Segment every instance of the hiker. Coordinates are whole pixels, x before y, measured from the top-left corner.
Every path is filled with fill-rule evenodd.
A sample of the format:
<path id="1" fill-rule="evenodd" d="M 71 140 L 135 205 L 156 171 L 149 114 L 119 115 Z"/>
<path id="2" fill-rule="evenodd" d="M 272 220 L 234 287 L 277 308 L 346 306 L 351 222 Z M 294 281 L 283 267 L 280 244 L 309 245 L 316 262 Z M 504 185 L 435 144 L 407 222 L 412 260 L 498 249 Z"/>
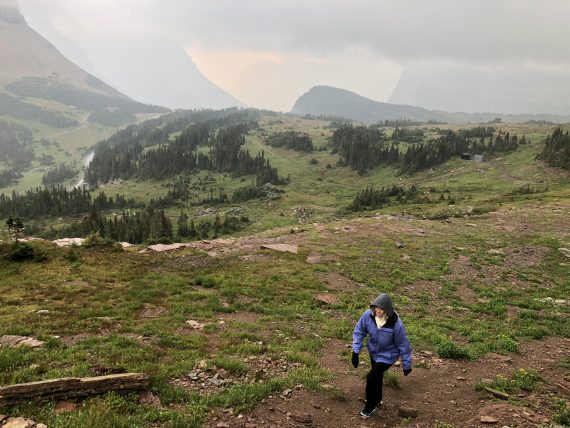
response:
<path id="1" fill-rule="evenodd" d="M 367 347 L 371 361 L 371 369 L 367 376 L 366 389 L 366 400 L 364 408 L 360 411 L 360 415 L 365 418 L 372 416 L 382 401 L 383 375 L 401 356 L 403 372 L 406 377 L 412 370 L 412 350 L 402 322 L 393 308 L 392 300 L 388 294 L 381 294 L 371 302 L 370 309 L 366 310 L 357 323 L 353 333 L 353 341 L 352 364 L 356 369 L 359 364 L 359 355 L 365 336 L 369 337 Z"/>

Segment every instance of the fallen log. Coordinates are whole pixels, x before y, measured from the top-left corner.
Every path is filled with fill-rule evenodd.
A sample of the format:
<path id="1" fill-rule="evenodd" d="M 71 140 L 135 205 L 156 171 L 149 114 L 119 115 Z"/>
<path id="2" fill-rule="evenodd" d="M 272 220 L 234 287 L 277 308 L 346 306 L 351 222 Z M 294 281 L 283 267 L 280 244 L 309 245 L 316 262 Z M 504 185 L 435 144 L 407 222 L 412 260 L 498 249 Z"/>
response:
<path id="1" fill-rule="evenodd" d="M 30 401 L 50 399 L 57 399 L 75 397 L 82 397 L 102 394 L 111 391 L 140 390 L 148 388 L 149 378 L 147 374 L 143 373 L 127 373 L 102 376 L 82 378 L 62 378 L 0 387 L 0 405 L 25 401 Z"/>
<path id="2" fill-rule="evenodd" d="M 488 387 L 484 387 L 484 390 L 492 395 L 496 397 L 504 400 L 508 400 L 510 397 L 510 395 L 501 391 L 496 390 Z"/>

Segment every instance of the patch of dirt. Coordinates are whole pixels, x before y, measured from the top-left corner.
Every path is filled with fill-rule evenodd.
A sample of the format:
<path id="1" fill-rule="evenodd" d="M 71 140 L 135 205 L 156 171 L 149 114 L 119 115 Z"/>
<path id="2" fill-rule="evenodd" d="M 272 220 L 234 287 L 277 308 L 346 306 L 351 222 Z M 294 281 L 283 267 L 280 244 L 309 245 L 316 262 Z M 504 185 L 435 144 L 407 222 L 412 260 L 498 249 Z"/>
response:
<path id="1" fill-rule="evenodd" d="M 355 291 L 358 287 L 362 287 L 365 285 L 354 282 L 343 274 L 338 272 L 327 272 L 319 275 L 319 280 L 324 283 L 326 288 L 330 291 L 338 291 L 342 292 L 351 291 Z"/>
<path id="2" fill-rule="evenodd" d="M 338 357 L 341 352 L 350 352 L 348 343 L 338 340 L 329 340 L 323 350 L 320 365 L 330 371 L 334 377 L 323 386 L 324 392 L 307 391 L 302 388 L 295 388 L 288 395 L 273 394 L 240 418 L 232 412 L 221 412 L 213 415 L 206 426 L 212 428 L 222 421 L 233 427 L 244 427 L 248 426 L 269 427 L 304 426 L 294 420 L 294 413 L 302 413 L 310 416 L 313 427 L 394 427 L 403 424 L 402 417 L 398 415 L 398 408 L 402 406 L 418 409 L 419 416 L 406 423 L 408 427 L 431 428 L 438 421 L 450 423 L 457 427 L 474 428 L 484 426 L 536 427 L 552 417 L 551 405 L 557 397 L 569 399 L 570 381 L 564 374 L 566 369 L 557 366 L 560 360 L 570 354 L 570 339 L 548 338 L 542 341 L 529 342 L 522 345 L 519 353 L 510 354 L 506 356 L 491 354 L 474 361 L 442 360 L 429 351 L 414 352 L 414 361 L 430 368 L 414 368 L 410 376 L 403 378 L 400 367 L 392 367 L 390 371 L 399 374 L 401 386 L 399 390 L 385 385 L 383 403 L 376 415 L 364 421 L 356 413 L 362 408 L 365 382 L 363 378 L 370 362 L 364 352 L 360 369 L 352 369 L 347 358 Z M 536 409 L 541 409 L 542 415 L 525 406 L 502 403 L 496 404 L 489 394 L 476 392 L 474 385 L 483 378 L 492 378 L 500 374 L 508 377 L 519 368 L 536 369 L 546 379 L 538 392 L 522 391 L 516 398 Z M 482 424 L 481 419 L 482 415 L 497 419 L 496 424 Z"/>
<path id="3" fill-rule="evenodd" d="M 521 248 L 507 248 L 507 255 L 504 261 L 504 266 L 510 268 L 538 266 L 543 262 L 549 250 L 548 248 L 526 245 Z"/>
<path id="4" fill-rule="evenodd" d="M 221 313 L 217 315 L 217 318 L 225 322 L 230 321 L 235 321 L 245 323 L 253 323 L 257 322 L 261 315 L 256 313 L 241 311 L 237 312 L 231 313 Z"/>
<path id="5" fill-rule="evenodd" d="M 478 299 L 476 294 L 472 289 L 467 286 L 463 284 L 462 284 L 457 287 L 457 289 L 455 293 L 461 300 L 464 304 L 471 305 L 477 303 Z"/>
<path id="6" fill-rule="evenodd" d="M 316 251 L 311 251 L 307 257 L 306 262 L 310 264 L 322 264 L 330 262 L 336 262 L 339 258 L 333 255 L 325 255 Z"/>
<path id="7" fill-rule="evenodd" d="M 244 373 L 237 372 L 232 374 L 225 369 L 213 364 L 209 365 L 204 361 L 199 362 L 190 373 L 188 373 L 185 377 L 173 380 L 171 384 L 190 390 L 198 391 L 202 394 L 208 395 L 216 393 L 225 388 L 232 385 L 249 384 L 262 382 L 268 379 L 285 376 L 291 370 L 303 367 L 302 363 L 294 363 L 290 362 L 284 358 L 277 358 L 265 355 L 254 355 L 245 357 L 240 360 L 247 369 Z"/>
<path id="8" fill-rule="evenodd" d="M 418 298 L 423 295 L 427 295 L 431 299 L 436 298 L 438 294 L 441 287 L 438 283 L 429 281 L 420 280 L 415 282 L 412 284 L 398 287 L 398 293 L 409 297 L 413 299 Z M 431 302 L 430 300 L 430 305 L 437 303 L 435 302 Z"/>
<path id="9" fill-rule="evenodd" d="M 166 313 L 166 309 L 162 307 L 159 307 L 145 304 L 143 308 L 139 313 L 139 318 L 144 319 L 151 319 L 156 318 Z"/>

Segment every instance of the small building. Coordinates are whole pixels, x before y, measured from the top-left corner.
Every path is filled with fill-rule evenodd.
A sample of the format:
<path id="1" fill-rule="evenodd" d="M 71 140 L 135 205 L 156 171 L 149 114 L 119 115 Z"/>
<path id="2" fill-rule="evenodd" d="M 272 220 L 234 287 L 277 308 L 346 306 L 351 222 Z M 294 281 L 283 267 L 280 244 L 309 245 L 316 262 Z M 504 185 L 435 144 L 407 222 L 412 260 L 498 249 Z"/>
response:
<path id="1" fill-rule="evenodd" d="M 475 154 L 473 157 L 473 161 L 481 163 L 485 161 L 485 155 L 483 154 Z"/>

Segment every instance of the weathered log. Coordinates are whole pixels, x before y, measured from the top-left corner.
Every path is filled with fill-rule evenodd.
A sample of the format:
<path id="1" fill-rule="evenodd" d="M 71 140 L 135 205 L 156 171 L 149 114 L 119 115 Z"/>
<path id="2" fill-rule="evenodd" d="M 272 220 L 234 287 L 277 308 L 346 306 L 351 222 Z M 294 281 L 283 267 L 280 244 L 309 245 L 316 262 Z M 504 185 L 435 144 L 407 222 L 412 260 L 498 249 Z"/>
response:
<path id="1" fill-rule="evenodd" d="M 126 373 L 103 376 L 80 378 L 62 378 L 0 387 L 0 405 L 10 403 L 32 400 L 56 399 L 97 395 L 112 391 L 136 390 L 147 389 L 149 382 L 148 374 L 142 373 Z"/>
<path id="2" fill-rule="evenodd" d="M 510 395 L 501 391 L 496 390 L 488 387 L 484 387 L 484 390 L 496 397 L 504 400 L 508 400 L 510 397 Z"/>

